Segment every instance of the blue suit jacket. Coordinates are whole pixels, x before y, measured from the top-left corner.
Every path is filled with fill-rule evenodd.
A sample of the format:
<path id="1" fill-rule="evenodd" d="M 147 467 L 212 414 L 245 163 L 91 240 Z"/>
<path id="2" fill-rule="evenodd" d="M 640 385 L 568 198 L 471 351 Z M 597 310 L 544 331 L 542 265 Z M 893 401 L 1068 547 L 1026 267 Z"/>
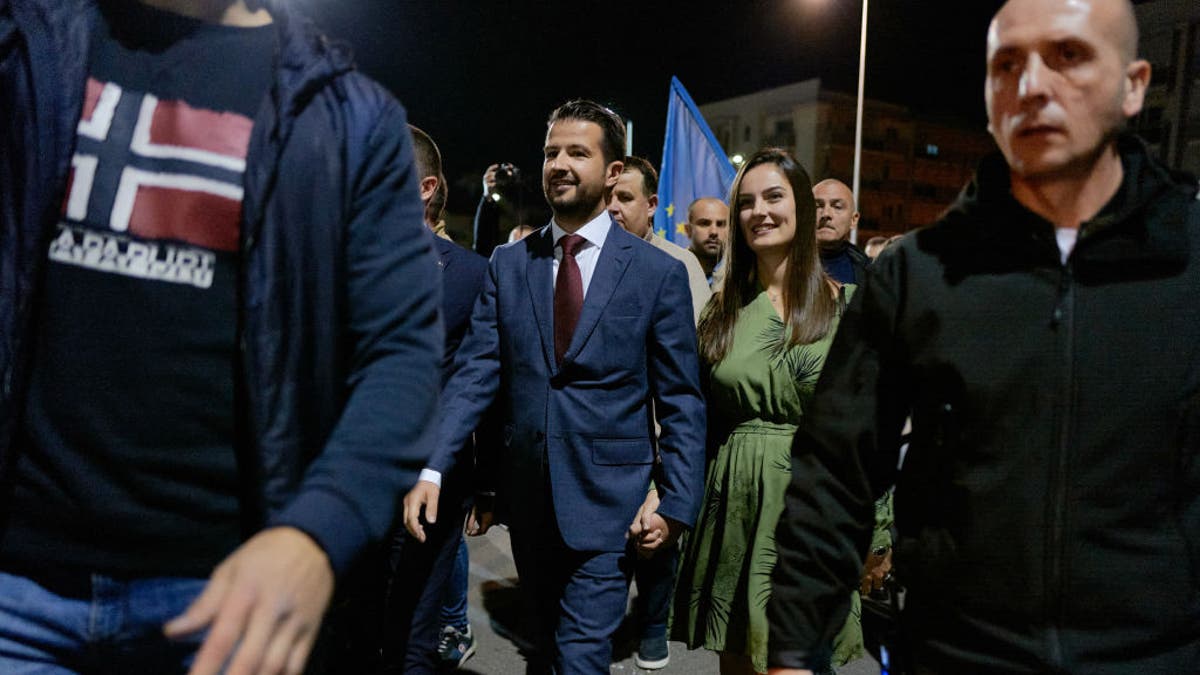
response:
<path id="1" fill-rule="evenodd" d="M 504 423 L 496 466 L 497 496 L 513 528 L 544 523 L 548 472 L 552 503 L 564 542 L 574 550 L 619 551 L 625 548 L 625 535 L 653 477 L 662 497 L 659 513 L 690 526 L 694 523 L 703 491 L 705 416 L 688 277 L 682 264 L 613 223 L 596 264 L 574 335 L 560 367 L 555 364 L 553 325 L 553 245 L 549 227 L 493 252 L 485 282 L 444 394 L 437 449 L 429 466 L 444 473 L 466 459 L 459 450 L 493 399 L 498 403 Z M 656 463 L 652 400 L 661 426 L 658 448 L 662 463 Z"/>
<path id="2" fill-rule="evenodd" d="M 445 342 L 442 383 L 444 387 L 452 370 L 454 357 L 469 325 L 472 309 L 482 289 L 487 268 L 487 259 L 449 240 L 434 236 L 434 245 L 442 275 L 442 313 L 445 330 Z"/>

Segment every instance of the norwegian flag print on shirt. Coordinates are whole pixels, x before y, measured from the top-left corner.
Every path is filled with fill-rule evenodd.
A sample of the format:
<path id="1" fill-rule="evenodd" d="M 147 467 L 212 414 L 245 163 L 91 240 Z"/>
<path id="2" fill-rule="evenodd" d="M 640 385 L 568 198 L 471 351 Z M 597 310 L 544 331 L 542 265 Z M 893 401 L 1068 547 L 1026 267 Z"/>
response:
<path id="1" fill-rule="evenodd" d="M 246 153 L 253 121 L 240 114 L 195 108 L 182 101 L 168 101 L 89 78 L 84 106 L 78 128 L 78 142 L 58 235 L 49 247 L 51 260 L 106 272 L 208 288 L 212 283 L 216 252 L 237 252 Z"/>

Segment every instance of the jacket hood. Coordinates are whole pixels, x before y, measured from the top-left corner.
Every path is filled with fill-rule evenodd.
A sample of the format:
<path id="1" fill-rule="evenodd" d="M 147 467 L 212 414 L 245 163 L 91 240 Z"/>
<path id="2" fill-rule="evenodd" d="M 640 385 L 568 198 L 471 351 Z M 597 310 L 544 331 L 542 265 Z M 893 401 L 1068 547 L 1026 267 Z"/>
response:
<path id="1" fill-rule="evenodd" d="M 339 76 L 353 70 L 355 66 L 351 51 L 345 43 L 333 41 L 323 35 L 309 19 L 289 9 L 283 0 L 268 0 L 263 3 L 271 14 L 277 27 L 280 38 L 276 98 L 280 112 L 285 116 L 292 116 L 309 101 L 315 93 L 331 83 Z"/>

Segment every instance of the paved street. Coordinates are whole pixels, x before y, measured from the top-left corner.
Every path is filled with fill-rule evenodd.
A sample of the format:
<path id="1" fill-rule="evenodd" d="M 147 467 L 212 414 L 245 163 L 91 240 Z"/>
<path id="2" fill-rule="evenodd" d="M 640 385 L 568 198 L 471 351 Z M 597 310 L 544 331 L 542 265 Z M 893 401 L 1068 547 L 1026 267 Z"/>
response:
<path id="1" fill-rule="evenodd" d="M 482 537 L 468 538 L 471 562 L 470 575 L 470 620 L 477 638 L 478 652 L 459 672 L 486 675 L 521 675 L 524 671 L 524 660 L 520 652 L 524 643 L 518 623 L 518 607 L 515 569 L 513 564 L 507 531 L 497 527 Z M 718 673 L 716 654 L 703 650 L 688 651 L 681 643 L 671 642 L 671 662 L 665 669 L 658 671 L 644 671 L 634 665 L 633 651 L 637 646 L 628 621 L 619 632 L 611 672 L 707 675 Z M 839 675 L 879 675 L 879 666 L 868 657 L 838 669 Z"/>

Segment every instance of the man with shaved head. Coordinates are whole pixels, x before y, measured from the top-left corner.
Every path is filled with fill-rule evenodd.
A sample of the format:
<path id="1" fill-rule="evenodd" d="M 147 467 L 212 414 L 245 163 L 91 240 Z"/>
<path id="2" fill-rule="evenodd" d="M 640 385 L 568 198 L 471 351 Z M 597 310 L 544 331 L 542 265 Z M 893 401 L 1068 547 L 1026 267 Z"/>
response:
<path id="1" fill-rule="evenodd" d="M 824 667 L 821 648 L 841 625 L 871 532 L 873 498 L 894 484 L 897 539 L 893 557 L 896 581 L 907 590 L 901 620 L 903 643 L 890 646 L 908 673 L 1185 673 L 1200 665 L 1200 349 L 1200 208 L 1195 177 L 1169 172 L 1124 125 L 1142 106 L 1151 66 L 1136 58 L 1137 26 L 1126 0 L 1010 0 L 995 16 L 987 35 L 986 102 L 990 129 L 1000 151 L 982 162 L 973 181 L 939 222 L 901 240 L 873 266 L 843 317 L 810 409 L 796 437 L 786 515 L 777 532 L 778 561 L 770 608 L 772 672 Z M 900 464 L 899 436 L 906 419 L 912 419 L 908 450 Z"/>
<path id="2" fill-rule="evenodd" d="M 723 258 L 729 230 L 729 207 L 723 200 L 713 197 L 702 197 L 692 202 L 688 209 L 685 231 L 691 242 L 688 248 L 696 257 L 700 263 L 710 287 L 714 287 L 714 281 L 717 269 Z"/>
<path id="3" fill-rule="evenodd" d="M 839 282 L 861 284 L 865 277 L 865 271 L 871 260 L 867 255 L 850 241 L 852 232 L 856 228 L 860 215 L 857 210 L 854 194 L 846 184 L 838 180 L 830 178 L 817 183 L 812 189 L 816 208 L 817 228 L 816 232 L 822 264 L 827 274 Z"/>

